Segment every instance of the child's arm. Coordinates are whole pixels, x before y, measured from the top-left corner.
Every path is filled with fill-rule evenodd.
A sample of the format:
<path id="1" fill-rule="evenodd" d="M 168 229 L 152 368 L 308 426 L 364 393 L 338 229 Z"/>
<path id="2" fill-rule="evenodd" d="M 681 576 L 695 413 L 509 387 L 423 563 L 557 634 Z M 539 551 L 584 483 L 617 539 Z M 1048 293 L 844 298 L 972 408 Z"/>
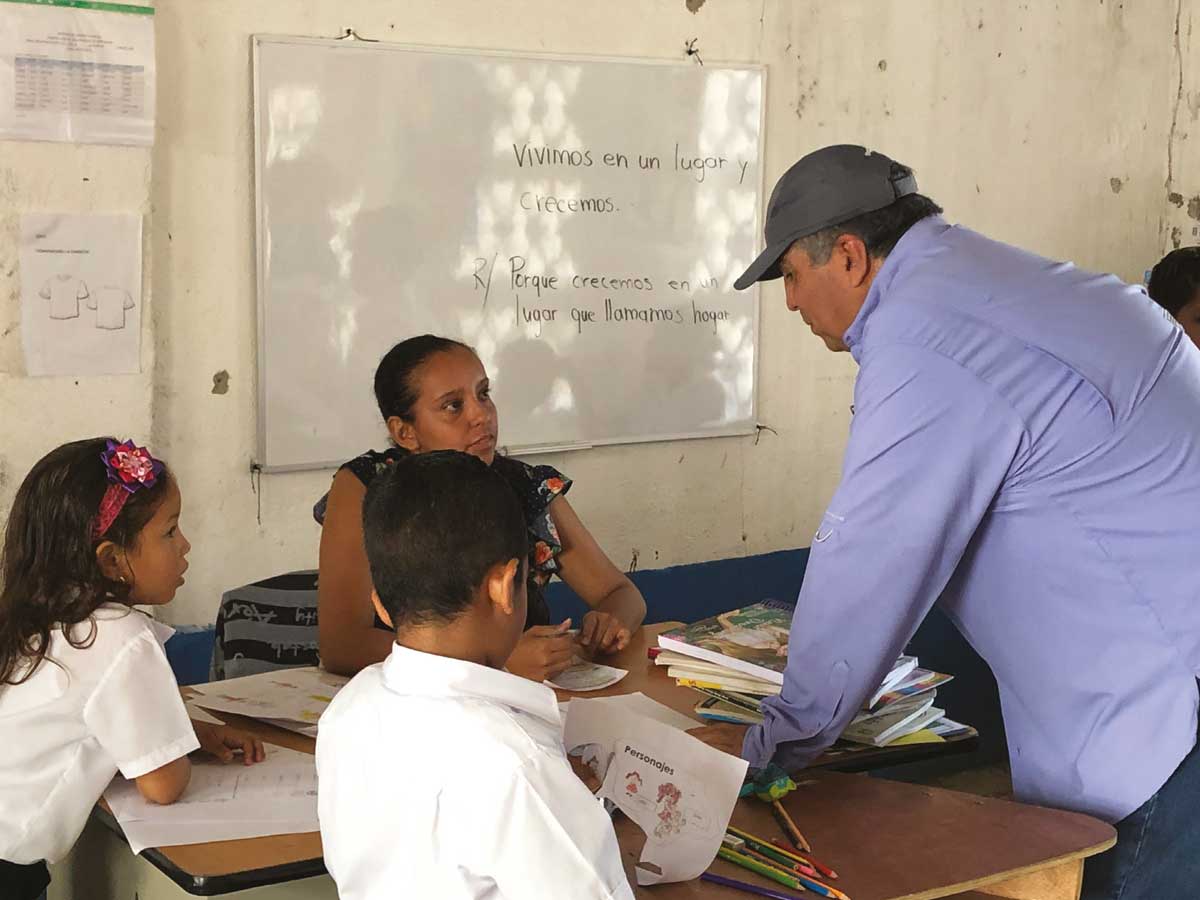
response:
<path id="1" fill-rule="evenodd" d="M 135 782 L 142 796 L 155 803 L 169 803 L 177 799 L 187 785 L 190 775 L 189 753 L 199 748 L 199 742 L 188 716 L 177 684 L 161 645 L 146 625 L 143 631 L 128 640 L 115 656 L 111 665 L 84 706 L 83 717 L 89 732 L 106 751 L 121 774 Z"/>
<path id="2" fill-rule="evenodd" d="M 180 797 L 190 780 L 191 768 L 190 760 L 186 755 L 134 779 L 140 793 L 147 801 L 162 805 L 171 804 Z"/>
<path id="3" fill-rule="evenodd" d="M 192 720 L 192 724 L 200 744 L 200 749 L 216 758 L 223 763 L 232 762 L 237 752 L 241 752 L 243 765 L 250 765 L 264 760 L 266 755 L 263 743 L 260 739 L 244 731 L 224 725 Z"/>
<path id="4" fill-rule="evenodd" d="M 249 765 L 265 760 L 265 750 L 261 740 L 243 731 L 226 726 L 191 720 L 200 744 L 200 749 L 225 763 L 232 761 L 236 750 L 241 750 L 244 764 Z M 174 802 L 181 796 L 190 780 L 191 764 L 188 756 L 183 756 L 135 779 L 138 790 L 145 799 L 156 804 L 167 805 Z"/>

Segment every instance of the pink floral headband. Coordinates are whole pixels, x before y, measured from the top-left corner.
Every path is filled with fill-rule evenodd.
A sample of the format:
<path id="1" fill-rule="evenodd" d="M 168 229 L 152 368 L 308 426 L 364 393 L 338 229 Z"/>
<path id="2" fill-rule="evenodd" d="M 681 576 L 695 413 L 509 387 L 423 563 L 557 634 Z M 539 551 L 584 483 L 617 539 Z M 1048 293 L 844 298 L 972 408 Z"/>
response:
<path id="1" fill-rule="evenodd" d="M 93 540 L 99 540 L 109 529 L 123 508 L 130 496 L 140 489 L 153 487 L 164 470 L 164 464 L 157 460 L 144 448 L 136 446 L 130 439 L 120 444 L 109 440 L 101 457 L 106 469 L 109 485 L 103 497 L 92 527 Z"/>

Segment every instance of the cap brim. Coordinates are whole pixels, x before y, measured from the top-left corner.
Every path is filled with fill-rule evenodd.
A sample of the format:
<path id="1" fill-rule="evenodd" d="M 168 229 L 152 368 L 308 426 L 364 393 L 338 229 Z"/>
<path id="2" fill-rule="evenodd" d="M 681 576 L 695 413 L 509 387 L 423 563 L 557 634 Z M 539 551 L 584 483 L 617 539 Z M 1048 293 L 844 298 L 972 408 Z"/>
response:
<path id="1" fill-rule="evenodd" d="M 778 263 L 795 239 L 789 238 L 766 248 L 734 283 L 734 288 L 739 291 L 747 289 L 755 283 L 762 281 L 778 279 L 782 276 Z"/>

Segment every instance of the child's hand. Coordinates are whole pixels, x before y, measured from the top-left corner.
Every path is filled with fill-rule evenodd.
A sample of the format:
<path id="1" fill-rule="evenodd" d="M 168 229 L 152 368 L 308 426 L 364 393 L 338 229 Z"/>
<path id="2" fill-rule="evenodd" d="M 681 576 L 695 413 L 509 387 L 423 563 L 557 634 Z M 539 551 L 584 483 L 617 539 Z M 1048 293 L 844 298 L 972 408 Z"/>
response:
<path id="1" fill-rule="evenodd" d="M 575 649 L 573 636 L 569 633 L 570 619 L 555 626 L 535 626 L 525 631 L 505 666 L 509 672 L 539 682 L 554 678 L 572 665 Z"/>
<path id="2" fill-rule="evenodd" d="M 229 763 L 234 759 L 235 751 L 240 750 L 245 766 L 265 760 L 266 753 L 262 741 L 243 731 L 226 726 L 192 720 L 192 724 L 203 751 L 213 756 L 223 763 Z"/>
<path id="3" fill-rule="evenodd" d="M 630 643 L 631 631 L 620 619 L 608 612 L 592 610 L 584 616 L 578 642 L 591 653 L 613 653 L 623 649 Z"/>

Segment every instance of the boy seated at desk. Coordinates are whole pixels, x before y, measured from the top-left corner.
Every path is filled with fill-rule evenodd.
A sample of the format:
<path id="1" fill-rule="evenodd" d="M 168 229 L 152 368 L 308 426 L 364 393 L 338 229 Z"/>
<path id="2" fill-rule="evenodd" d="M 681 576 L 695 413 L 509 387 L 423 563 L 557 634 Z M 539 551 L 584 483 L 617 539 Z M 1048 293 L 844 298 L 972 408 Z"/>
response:
<path id="1" fill-rule="evenodd" d="M 320 719 L 316 753 L 319 782 L 319 813 L 325 860 L 342 900 L 389 898 L 585 898 L 632 900 L 610 818 L 571 770 L 563 749 L 560 714 L 553 690 L 502 669 L 523 631 L 526 613 L 526 528 L 519 504 L 507 482 L 477 458 L 451 450 L 408 456 L 372 482 L 363 505 L 365 544 L 375 591 L 372 599 L 381 618 L 396 631 L 389 658 L 363 670 L 344 687 Z"/>

